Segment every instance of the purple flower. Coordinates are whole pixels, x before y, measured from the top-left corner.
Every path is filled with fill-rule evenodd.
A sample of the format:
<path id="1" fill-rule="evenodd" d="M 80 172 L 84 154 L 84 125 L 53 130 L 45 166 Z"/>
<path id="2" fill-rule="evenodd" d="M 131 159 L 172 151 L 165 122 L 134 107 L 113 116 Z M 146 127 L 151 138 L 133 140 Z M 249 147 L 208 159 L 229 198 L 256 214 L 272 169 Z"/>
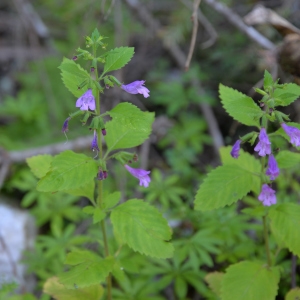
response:
<path id="1" fill-rule="evenodd" d="M 275 190 L 274 190 L 267 185 L 268 184 L 264 184 L 263 183 L 262 188 L 260 195 L 258 197 L 259 201 L 261 201 L 262 202 L 264 206 L 271 206 L 272 204 L 276 204 L 276 199 Z"/>
<path id="2" fill-rule="evenodd" d="M 91 148 L 94 152 L 95 150 L 99 151 L 98 143 L 98 139 L 97 132 L 98 131 L 94 130 L 94 135 L 93 139 L 91 143 Z"/>
<path id="3" fill-rule="evenodd" d="M 240 145 L 241 141 L 239 140 L 237 140 L 233 146 L 231 151 L 230 153 L 232 157 L 237 159 L 239 155 L 240 147 Z"/>
<path id="4" fill-rule="evenodd" d="M 270 154 L 268 162 L 268 167 L 266 171 L 266 175 L 270 176 L 270 180 L 274 180 L 279 176 L 280 170 L 278 167 L 277 163 L 273 155 L 271 154 Z"/>
<path id="5" fill-rule="evenodd" d="M 72 117 L 68 117 L 64 122 L 63 124 L 62 131 L 64 133 L 68 131 L 68 123 L 71 118 Z"/>
<path id="6" fill-rule="evenodd" d="M 286 125 L 285 123 L 282 123 L 281 126 L 289 137 L 290 137 L 290 143 L 297 147 L 299 147 L 300 145 L 300 130 L 298 128 Z"/>
<path id="7" fill-rule="evenodd" d="M 144 86 L 145 81 L 141 80 L 142 81 L 135 81 L 129 84 L 125 85 L 121 85 L 121 88 L 127 92 L 131 94 L 144 94 L 142 95 L 146 98 L 150 96 L 149 95 L 150 91 Z"/>
<path id="8" fill-rule="evenodd" d="M 254 149 L 260 156 L 264 156 L 268 154 L 269 156 L 271 153 L 271 142 L 270 142 L 265 128 L 261 128 L 261 130 L 259 134 L 259 141 L 255 148 Z"/>
<path id="9" fill-rule="evenodd" d="M 103 136 L 107 135 L 106 134 L 106 130 L 107 129 L 103 128 L 101 130 Z"/>
<path id="10" fill-rule="evenodd" d="M 124 165 L 125 167 L 132 175 L 140 180 L 139 185 L 141 186 L 148 187 L 151 180 L 149 176 L 147 175 L 151 172 L 142 169 L 138 169 L 132 168 L 127 165 Z"/>
<path id="11" fill-rule="evenodd" d="M 89 89 L 76 101 L 76 107 L 80 107 L 80 110 L 86 110 L 90 109 L 91 110 L 95 110 L 95 99 L 92 93 L 92 91 L 93 90 Z"/>

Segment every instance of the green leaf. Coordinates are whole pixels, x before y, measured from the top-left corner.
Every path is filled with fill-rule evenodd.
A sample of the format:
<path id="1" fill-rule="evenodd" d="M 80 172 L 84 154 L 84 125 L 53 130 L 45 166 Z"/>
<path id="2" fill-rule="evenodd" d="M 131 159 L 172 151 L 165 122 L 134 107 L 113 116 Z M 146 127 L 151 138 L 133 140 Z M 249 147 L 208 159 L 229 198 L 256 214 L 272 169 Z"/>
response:
<path id="1" fill-rule="evenodd" d="M 299 287 L 295 287 L 297 288 L 292 289 L 286 294 L 285 299 L 286 300 L 295 300 L 300 299 L 300 289 Z"/>
<path id="2" fill-rule="evenodd" d="M 92 215 L 94 214 L 95 208 L 96 207 L 92 206 L 88 205 L 90 206 L 85 206 L 82 211 L 87 214 Z"/>
<path id="3" fill-rule="evenodd" d="M 218 272 L 211 272 L 213 273 L 209 273 L 205 276 L 205 280 L 208 284 L 210 288 L 217 296 L 221 297 L 221 286 L 224 275 L 224 273 Z"/>
<path id="4" fill-rule="evenodd" d="M 93 224 L 99 223 L 101 221 L 106 217 L 106 214 L 105 213 L 101 208 L 97 207 L 96 209 L 95 207 L 93 218 Z"/>
<path id="5" fill-rule="evenodd" d="M 37 178 L 40 178 L 46 175 L 47 172 L 49 171 L 51 163 L 53 159 L 54 158 L 50 155 L 38 155 L 26 159 L 26 161 L 32 172 Z"/>
<path id="6" fill-rule="evenodd" d="M 277 292 L 279 279 L 280 279 L 279 273 L 277 268 L 267 268 L 265 264 L 262 263 L 245 261 L 237 264 L 232 265 L 226 270 L 226 274 L 223 276 L 221 292 L 222 296 L 222 300 L 251 300 L 266 299 L 270 300 L 275 299 Z"/>
<path id="7" fill-rule="evenodd" d="M 67 256 L 65 263 L 74 266 L 67 272 L 63 273 L 59 275 L 59 282 L 63 284 L 68 288 L 73 288 L 75 285 L 79 287 L 84 287 L 104 282 L 109 273 L 113 270 L 114 262 L 114 257 L 108 257 L 104 259 L 100 257 L 94 253 L 86 250 L 82 251 L 78 250 L 70 253 Z"/>
<path id="8" fill-rule="evenodd" d="M 291 168 L 297 166 L 300 162 L 300 153 L 297 153 L 289 151 L 283 150 L 284 151 L 280 151 L 278 155 L 276 156 L 276 160 L 280 169 L 283 168 Z"/>
<path id="9" fill-rule="evenodd" d="M 265 69 L 264 76 L 264 81 L 263 86 L 264 84 L 264 90 L 267 91 L 272 87 L 274 82 L 273 83 L 273 79 L 270 73 L 266 70 Z"/>
<path id="10" fill-rule="evenodd" d="M 254 175 L 253 175 L 248 171 L 239 167 L 236 165 L 225 165 L 217 168 L 210 172 L 204 181 L 201 185 L 196 195 L 195 202 L 195 210 L 205 211 L 214 209 L 226 206 L 231 204 L 235 202 L 245 196 L 250 191 L 253 184 Z"/>
<path id="11" fill-rule="evenodd" d="M 275 100 L 275 105 L 284 106 L 290 105 L 293 102 L 299 98 L 300 94 L 300 86 L 296 84 L 292 83 L 291 83 L 283 85 L 283 88 L 278 88 L 274 91 L 273 96 Z"/>
<path id="12" fill-rule="evenodd" d="M 111 71 L 120 69 L 121 68 L 127 64 L 131 59 L 134 53 L 134 48 L 132 47 L 120 47 L 111 50 L 106 57 L 106 61 L 104 66 L 104 70 L 102 76 L 106 73 Z"/>
<path id="13" fill-rule="evenodd" d="M 78 91 L 78 88 L 82 83 L 86 81 L 87 83 L 90 79 L 90 76 L 81 66 L 77 64 L 72 60 L 65 58 L 64 58 L 59 68 L 61 70 L 61 74 L 63 82 L 66 87 L 75 97 L 79 97 L 88 89 L 88 85 L 86 85 L 80 89 Z"/>
<path id="14" fill-rule="evenodd" d="M 121 193 L 119 192 L 115 192 L 108 195 L 105 195 L 104 198 L 103 205 L 105 209 L 109 209 L 117 205 L 121 198 Z"/>
<path id="15" fill-rule="evenodd" d="M 63 285 L 59 282 L 57 277 L 53 277 L 48 279 L 45 283 L 43 287 L 43 292 L 50 295 L 55 299 L 60 300 L 78 300 L 89 299 L 94 300 L 99 299 L 102 297 L 103 293 L 103 287 L 99 284 L 92 285 L 88 287 L 82 288 L 80 288 L 73 286 L 73 289 L 68 289 Z"/>
<path id="16" fill-rule="evenodd" d="M 187 293 L 187 289 L 188 285 L 184 278 L 181 276 L 177 276 L 175 279 L 175 285 L 174 283 L 175 291 L 175 292 L 179 299 L 184 299 Z"/>
<path id="17" fill-rule="evenodd" d="M 92 201 L 93 203 L 94 199 L 95 181 L 94 179 L 92 180 L 83 186 L 80 187 L 75 189 L 67 190 L 63 191 L 65 192 L 72 195 L 77 196 L 81 196 L 86 197 Z"/>
<path id="18" fill-rule="evenodd" d="M 255 174 L 260 174 L 261 170 L 261 165 L 260 161 L 253 156 L 246 152 L 241 149 L 240 151 L 240 155 L 238 159 L 234 159 L 230 154 L 232 147 L 222 147 L 220 148 L 220 152 L 221 160 L 223 165 L 235 165 L 240 168 L 244 169 L 249 172 Z M 253 191 L 257 194 L 259 194 L 261 187 L 260 177 L 258 176 L 253 176 L 252 179 L 252 184 L 250 188 Z"/>
<path id="19" fill-rule="evenodd" d="M 106 123 L 106 128 L 107 134 L 105 138 L 108 148 L 108 152 L 118 149 L 125 148 L 131 148 L 139 145 L 143 143 L 149 136 L 151 132 L 151 127 L 154 120 L 154 113 L 143 112 L 135 106 L 131 104 L 127 103 L 121 103 L 108 113 L 114 119 Z"/>
<path id="20" fill-rule="evenodd" d="M 113 225 L 116 238 L 122 243 L 126 243 L 130 248 L 143 254 L 158 258 L 167 258 L 172 257 L 174 250 L 172 244 L 167 242 L 171 239 L 171 230 L 169 227 L 167 222 L 156 208 L 151 206 L 147 203 L 143 202 L 142 200 L 132 199 L 116 207 L 111 214 L 111 221 Z"/>
<path id="21" fill-rule="evenodd" d="M 261 117 L 263 113 L 259 106 L 255 104 L 255 102 L 249 97 L 233 89 L 220 84 L 219 88 L 219 92 L 222 104 L 227 113 L 236 120 L 243 124 L 250 126 L 255 126 L 260 127 L 259 121 L 260 116 Z"/>
<path id="22" fill-rule="evenodd" d="M 296 204 L 292 203 L 284 203 L 272 208 L 269 213 L 269 216 L 271 220 L 271 228 L 274 235 L 279 244 L 283 244 L 287 246 L 291 252 L 292 252 L 300 257 L 300 237 L 299 233 L 300 221 L 300 206 Z"/>
<path id="23" fill-rule="evenodd" d="M 98 169 L 97 164 L 95 160 L 83 154 L 78 154 L 71 151 L 67 150 L 54 157 L 52 162 L 50 171 L 38 182 L 37 189 L 38 191 L 49 192 L 61 191 L 65 190 L 76 189 L 87 184 L 92 181 L 95 177 Z"/>

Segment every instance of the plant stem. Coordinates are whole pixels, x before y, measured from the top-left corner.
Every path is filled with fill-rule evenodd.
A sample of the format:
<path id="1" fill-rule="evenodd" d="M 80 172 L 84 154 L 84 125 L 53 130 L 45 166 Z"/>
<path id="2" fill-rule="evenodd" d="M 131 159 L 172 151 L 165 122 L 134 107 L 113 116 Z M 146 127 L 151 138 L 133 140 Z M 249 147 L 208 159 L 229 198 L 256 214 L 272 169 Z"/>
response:
<path id="1" fill-rule="evenodd" d="M 271 267 L 272 264 L 271 259 L 269 244 L 268 231 L 267 225 L 266 216 L 263 216 L 263 220 L 264 234 L 265 245 L 267 258 L 268 267 Z"/>
<path id="2" fill-rule="evenodd" d="M 107 236 L 106 234 L 105 219 L 104 219 L 100 222 L 103 239 L 105 257 L 107 257 L 110 255 L 109 252 Z M 100 209 L 101 208 L 103 203 L 103 181 L 99 179 L 98 184 L 98 190 L 97 205 Z M 112 298 L 111 292 L 112 288 L 112 283 L 111 274 L 109 274 L 106 280 L 107 282 L 107 300 L 111 300 Z M 102 159 L 103 154 L 102 143 L 102 135 L 101 130 L 97 129 L 98 138 L 99 150 L 99 159 Z M 96 108 L 98 116 L 102 115 L 101 114 L 100 105 L 100 91 L 97 91 L 96 98 Z M 95 75 L 97 81 L 98 79 L 98 71 L 96 67 L 95 69 Z M 94 57 L 95 55 L 96 54 L 94 50 Z"/>

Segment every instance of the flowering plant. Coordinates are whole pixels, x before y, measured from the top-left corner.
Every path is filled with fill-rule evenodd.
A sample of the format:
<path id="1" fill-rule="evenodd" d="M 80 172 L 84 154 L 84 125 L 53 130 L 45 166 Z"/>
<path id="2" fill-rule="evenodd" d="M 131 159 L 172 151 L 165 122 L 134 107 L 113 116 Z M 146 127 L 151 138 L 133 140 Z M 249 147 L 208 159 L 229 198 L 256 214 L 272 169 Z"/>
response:
<path id="1" fill-rule="evenodd" d="M 299 232 L 300 220 L 300 208 L 299 203 L 286 202 L 281 198 L 277 198 L 275 180 L 280 179 L 281 170 L 300 163 L 300 154 L 287 150 L 280 149 L 283 145 L 284 138 L 295 147 L 300 147 L 300 126 L 296 123 L 291 123 L 289 117 L 277 108 L 289 105 L 300 96 L 300 87 L 295 84 L 279 84 L 278 81 L 274 82 L 271 75 L 265 70 L 264 79 L 264 89 L 255 89 L 262 97 L 258 105 L 249 97 L 231 88 L 220 85 L 219 90 L 221 101 L 227 113 L 237 121 L 251 128 L 255 127 L 258 129 L 239 137 L 232 147 L 224 147 L 220 152 L 222 165 L 209 173 L 207 177 L 200 186 L 195 199 L 195 210 L 206 211 L 223 207 L 243 199 L 246 195 L 248 200 L 252 199 L 249 206 L 249 201 L 241 205 L 246 213 L 250 214 L 253 218 L 262 217 L 262 223 L 265 246 L 266 261 L 254 261 L 246 260 L 230 266 L 226 269 L 226 273 L 216 272 L 209 275 L 208 282 L 222 287 L 218 294 L 223 299 L 275 299 L 277 293 L 280 276 L 278 264 L 279 248 L 286 248 L 296 255 L 300 256 L 300 236 Z M 256 144 L 254 148 L 254 154 L 250 155 L 241 149 L 245 143 Z M 274 239 L 278 246 L 270 245 L 269 240 L 270 229 Z"/>
<path id="2" fill-rule="evenodd" d="M 34 174 L 40 179 L 37 186 L 37 191 L 54 193 L 60 191 L 88 198 L 91 204 L 83 208 L 83 212 L 92 216 L 94 225 L 99 223 L 99 254 L 89 250 L 81 250 L 75 249 L 67 255 L 65 263 L 72 266 L 68 271 L 48 280 L 45 285 L 45 291 L 52 295 L 69 295 L 73 299 L 84 299 L 79 296 L 84 295 L 85 299 L 99 299 L 104 294 L 107 299 L 112 299 L 112 275 L 121 279 L 123 271 L 118 257 L 124 244 L 134 251 L 156 258 L 168 258 L 173 256 L 173 246 L 169 241 L 171 237 L 171 230 L 167 222 L 158 210 L 142 200 L 132 199 L 120 204 L 121 193 L 117 191 L 110 194 L 104 192 L 106 178 L 111 175 L 106 163 L 113 159 L 121 163 L 128 172 L 139 180 L 140 185 L 147 188 L 151 182 L 150 171 L 134 168 L 128 165 L 137 160 L 137 154 L 123 150 L 132 148 L 142 144 L 149 137 L 155 114 L 142 111 L 134 105 L 124 102 L 117 105 L 109 111 L 102 111 L 100 96 L 106 88 L 119 88 L 131 94 L 142 94 L 145 98 L 149 97 L 150 92 L 145 86 L 145 81 L 140 80 L 124 85 L 109 72 L 122 68 L 129 62 L 134 53 L 134 49 L 129 47 L 121 47 L 105 52 L 106 46 L 103 42 L 104 37 L 95 29 L 91 36 L 86 37 L 86 47 L 92 51 L 77 48 L 77 54 L 71 59 L 64 58 L 60 67 L 62 79 L 65 85 L 77 99 L 73 107 L 78 109 L 68 116 L 62 126 L 62 131 L 65 135 L 71 129 L 71 121 L 80 116 L 82 125 L 87 125 L 92 132 L 90 148 L 95 153 L 88 155 L 82 154 L 67 150 L 53 157 L 49 155 L 43 155 L 32 157 L 27 160 L 30 167 Z M 115 242 L 119 244 L 119 249 L 113 253 L 108 241 L 106 230 L 109 219 L 112 224 L 115 238 Z M 87 72 L 76 62 L 79 58 L 90 62 L 90 68 Z M 101 142 L 105 140 L 105 147 Z"/>

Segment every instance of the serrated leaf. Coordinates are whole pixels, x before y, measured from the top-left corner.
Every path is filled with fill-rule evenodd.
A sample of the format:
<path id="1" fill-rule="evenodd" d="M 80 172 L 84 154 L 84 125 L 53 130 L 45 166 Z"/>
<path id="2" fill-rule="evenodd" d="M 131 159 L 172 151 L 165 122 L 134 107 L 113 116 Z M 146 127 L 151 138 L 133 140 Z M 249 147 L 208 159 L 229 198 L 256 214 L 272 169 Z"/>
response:
<path id="1" fill-rule="evenodd" d="M 104 199 L 103 204 L 105 208 L 105 209 L 109 209 L 115 206 L 116 205 L 117 205 L 121 198 L 121 193 L 119 192 L 115 192 L 108 195 L 105 195 Z"/>
<path id="2" fill-rule="evenodd" d="M 94 200 L 95 181 L 95 180 L 94 179 L 92 180 L 86 184 L 76 189 L 66 190 L 63 191 L 65 192 L 72 195 L 77 196 L 81 196 L 86 197 L 92 201 Z"/>
<path id="3" fill-rule="evenodd" d="M 53 160 L 53 156 L 49 155 L 38 155 L 26 159 L 26 161 L 32 172 L 37 178 L 40 178 L 46 175 L 50 168 L 52 160 Z"/>
<path id="4" fill-rule="evenodd" d="M 92 285 L 88 287 L 82 288 L 80 288 L 73 286 L 73 289 L 68 289 L 63 285 L 59 282 L 57 277 L 53 277 L 48 279 L 45 283 L 43 287 L 43 292 L 50 295 L 55 299 L 60 300 L 72 300 L 95 299 L 99 299 L 102 297 L 103 293 L 103 289 L 101 285 L 100 284 Z"/>
<path id="5" fill-rule="evenodd" d="M 276 157 L 276 159 L 279 168 L 291 168 L 297 166 L 300 162 L 300 153 L 295 153 L 290 151 L 282 150 L 284 151 L 280 151 Z"/>
<path id="6" fill-rule="evenodd" d="M 121 103 L 115 107 L 112 111 L 107 112 L 112 116 L 113 120 L 106 123 L 106 133 L 105 140 L 107 144 L 108 148 L 108 152 L 118 149 L 125 148 L 131 148 L 139 145 L 143 143 L 149 136 L 151 132 L 152 126 L 154 119 L 154 113 L 143 112 L 135 106 L 131 104 L 127 103 Z M 122 116 L 122 110 L 124 113 Z"/>
<path id="7" fill-rule="evenodd" d="M 72 60 L 65 58 L 64 58 L 59 68 L 61 70 L 61 74 L 63 82 L 67 89 L 76 97 L 80 97 L 88 88 L 87 84 L 79 90 L 78 91 L 78 86 L 79 86 L 85 81 L 89 82 L 88 81 L 90 80 L 90 76 L 81 66 L 77 64 Z"/>
<path id="8" fill-rule="evenodd" d="M 89 157 L 83 154 L 79 154 L 72 152 L 74 151 L 67 150 L 54 157 L 52 162 L 50 171 L 38 182 L 37 189 L 38 191 L 49 192 L 53 192 L 74 189 L 76 189 L 87 184 L 93 180 L 97 173 L 98 168 L 96 161 Z"/>
<path id="9" fill-rule="evenodd" d="M 300 298 L 300 289 L 299 287 L 295 287 L 297 288 L 292 289 L 286 294 L 285 299 L 286 300 L 299 300 Z"/>
<path id="10" fill-rule="evenodd" d="M 71 288 L 75 285 L 79 287 L 84 287 L 104 282 L 109 273 L 113 270 L 114 261 L 114 257 L 108 257 L 104 259 L 92 252 L 87 250 L 81 251 L 77 250 L 72 252 L 68 254 L 65 263 L 73 266 L 68 272 L 63 273 L 58 276 L 60 283 L 64 284 L 67 288 Z"/>
<path id="11" fill-rule="evenodd" d="M 243 197 L 247 195 L 253 185 L 253 177 L 255 176 L 246 170 L 241 168 L 236 165 L 225 165 L 217 168 L 210 172 L 204 181 L 200 186 L 195 198 L 195 210 L 205 211 L 214 209 L 226 206 L 231 204 L 235 202 Z"/>
<path id="12" fill-rule="evenodd" d="M 271 228 L 274 235 L 278 243 L 283 244 L 292 252 L 300 257 L 300 237 L 299 233 L 300 221 L 300 206 L 296 204 L 292 203 L 285 203 L 276 206 L 269 212 L 269 216 L 271 220 Z"/>
<path id="13" fill-rule="evenodd" d="M 104 68 L 103 75 L 108 72 L 119 69 L 126 65 L 131 59 L 134 53 L 134 48 L 132 47 L 121 47 L 113 49 L 107 54 Z"/>
<path id="14" fill-rule="evenodd" d="M 267 91 L 273 86 L 273 79 L 270 73 L 266 70 L 265 69 L 264 76 L 264 90 Z"/>
<path id="15" fill-rule="evenodd" d="M 260 174 L 261 170 L 261 165 L 260 161 L 253 156 L 246 152 L 241 149 L 240 151 L 240 155 L 238 159 L 234 159 L 230 154 L 231 149 L 233 148 L 228 146 L 229 147 L 222 147 L 220 148 L 220 152 L 221 160 L 223 165 L 236 165 L 240 168 L 245 169 L 245 170 L 254 174 Z M 252 184 L 250 189 L 253 191 L 257 194 L 259 194 L 261 187 L 260 177 L 258 176 L 253 176 L 252 179 Z"/>
<path id="16" fill-rule="evenodd" d="M 284 106 L 286 106 L 290 104 L 299 98 L 300 94 L 300 86 L 296 84 L 292 83 L 291 83 L 283 85 L 283 88 L 278 88 L 274 91 L 273 96 L 275 100 L 275 105 Z"/>
<path id="17" fill-rule="evenodd" d="M 111 214 L 111 221 L 113 225 L 115 235 L 121 243 L 126 243 L 130 248 L 143 254 L 158 258 L 171 258 L 174 250 L 172 244 L 168 242 L 171 238 L 171 230 L 167 222 L 156 208 L 142 201 L 143 200 L 132 199 L 116 207 Z"/>
<path id="18" fill-rule="evenodd" d="M 261 109 L 255 103 L 251 98 L 245 95 L 238 91 L 220 84 L 219 89 L 219 93 L 221 100 L 223 106 L 227 113 L 236 120 L 243 124 L 250 126 L 255 126 L 259 127 L 259 119 L 263 113 Z"/>
<path id="19" fill-rule="evenodd" d="M 222 296 L 222 300 L 255 300 L 262 299 L 275 300 L 278 288 L 278 283 L 280 278 L 279 274 L 278 269 L 274 268 L 267 268 L 265 264 L 263 263 L 245 261 L 237 264 L 231 265 L 228 269 L 227 267 L 226 273 L 223 277 L 221 291 Z"/>
<path id="20" fill-rule="evenodd" d="M 184 278 L 185 277 L 180 276 L 176 276 L 174 285 L 175 289 L 175 292 L 179 299 L 184 299 L 187 293 L 187 289 L 188 285 Z"/>
<path id="21" fill-rule="evenodd" d="M 217 296 L 221 297 L 221 286 L 224 274 L 225 273 L 217 272 L 211 272 L 213 273 L 209 273 L 205 276 L 205 280 L 208 284 L 210 288 Z"/>

